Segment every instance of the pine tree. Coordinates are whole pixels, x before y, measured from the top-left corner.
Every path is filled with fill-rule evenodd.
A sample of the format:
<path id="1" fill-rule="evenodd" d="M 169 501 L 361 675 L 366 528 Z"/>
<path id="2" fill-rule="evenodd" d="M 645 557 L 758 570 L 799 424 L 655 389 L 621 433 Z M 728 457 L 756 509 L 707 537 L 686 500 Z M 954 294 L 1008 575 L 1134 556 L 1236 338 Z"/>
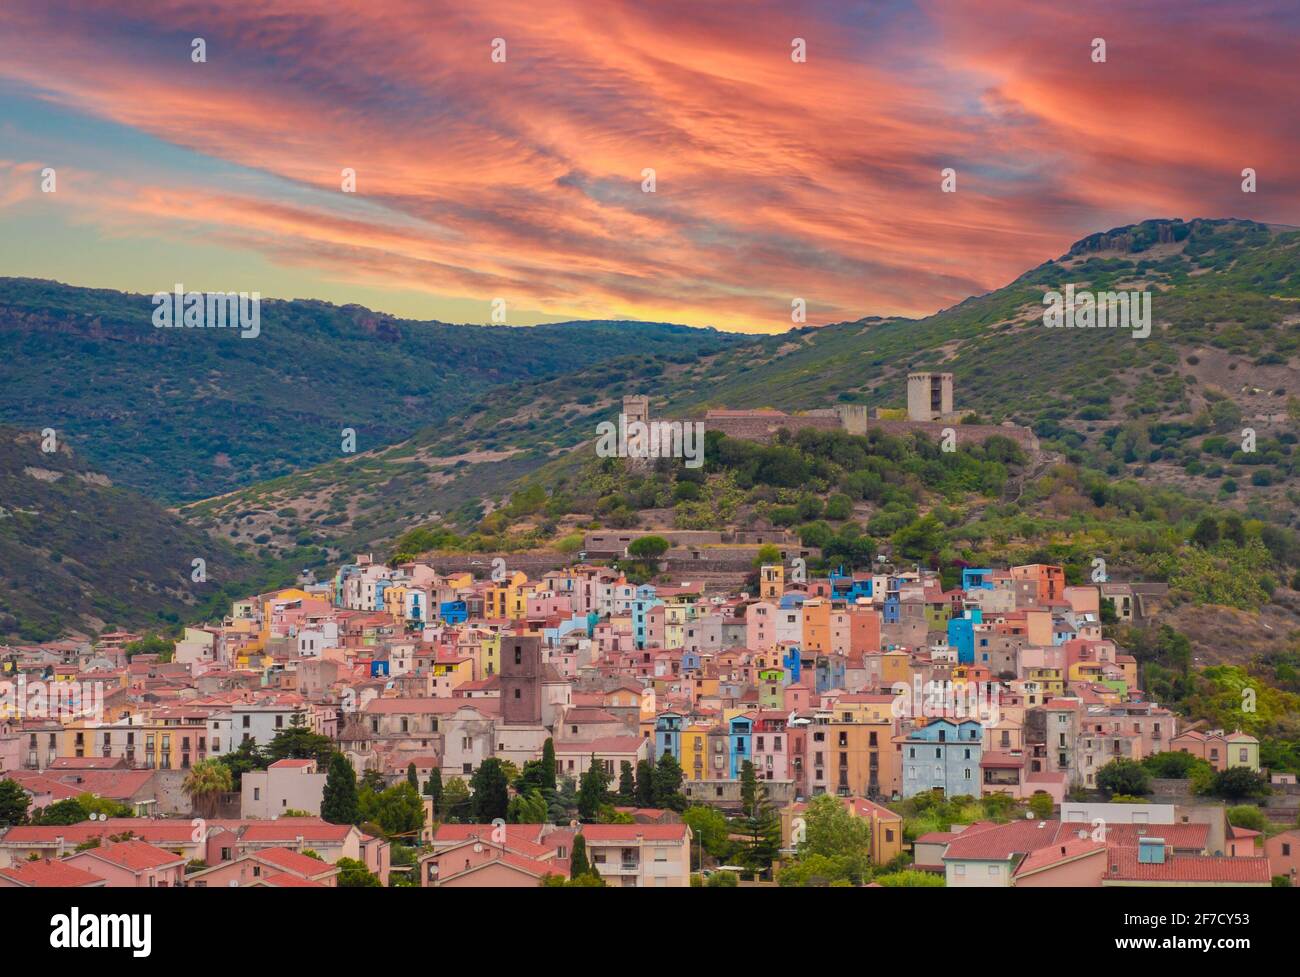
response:
<path id="1" fill-rule="evenodd" d="M 331 758 L 322 797 L 321 810 L 321 819 L 333 824 L 357 824 L 360 820 L 357 783 L 355 771 L 349 760 L 342 754 L 336 752 Z"/>
<path id="2" fill-rule="evenodd" d="M 431 771 L 430 775 L 424 786 L 423 793 L 431 799 L 433 816 L 436 820 L 440 817 L 443 788 L 441 770 L 435 766 Z"/>
<path id="3" fill-rule="evenodd" d="M 680 812 L 686 808 L 686 801 L 681 792 L 681 786 L 684 778 L 682 770 L 675 757 L 670 753 L 664 753 L 654 769 L 651 780 L 652 784 L 653 806 Z"/>
<path id="4" fill-rule="evenodd" d="M 473 815 L 476 823 L 488 823 L 498 818 L 505 819 L 508 812 L 508 779 L 499 759 L 495 758 L 488 758 L 481 764 L 471 779 Z"/>
<path id="5" fill-rule="evenodd" d="M 419 783 L 416 767 L 413 761 L 408 764 L 407 773 L 407 782 L 418 791 L 420 786 Z"/>
<path id="6" fill-rule="evenodd" d="M 599 815 L 600 806 L 606 802 L 606 796 L 609 784 L 609 777 L 605 770 L 604 763 L 592 753 L 589 768 L 581 777 L 578 795 L 579 816 L 585 820 L 594 821 Z"/>
<path id="7" fill-rule="evenodd" d="M 636 784 L 634 772 L 631 761 L 621 761 L 618 793 L 620 800 L 628 804 L 634 803 L 636 799 Z"/>
<path id="8" fill-rule="evenodd" d="M 744 806 L 744 815 L 741 821 L 742 833 L 747 837 L 745 863 L 755 872 L 767 871 L 779 852 L 781 833 L 779 816 L 769 802 L 766 786 L 757 780 L 752 763 L 746 760 L 742 767 L 742 802 Z"/>
<path id="9" fill-rule="evenodd" d="M 553 739 L 548 737 L 543 745 L 541 761 L 541 788 L 545 791 L 555 791 L 557 787 L 557 764 Z"/>
<path id="10" fill-rule="evenodd" d="M 642 760 L 637 763 L 636 774 L 636 788 L 635 793 L 637 806 L 649 808 L 655 807 L 654 790 L 654 765 L 648 760 Z"/>
<path id="11" fill-rule="evenodd" d="M 591 870 L 587 857 L 586 842 L 582 834 L 578 833 L 574 839 L 570 862 L 570 878 L 575 879 L 586 874 Z"/>

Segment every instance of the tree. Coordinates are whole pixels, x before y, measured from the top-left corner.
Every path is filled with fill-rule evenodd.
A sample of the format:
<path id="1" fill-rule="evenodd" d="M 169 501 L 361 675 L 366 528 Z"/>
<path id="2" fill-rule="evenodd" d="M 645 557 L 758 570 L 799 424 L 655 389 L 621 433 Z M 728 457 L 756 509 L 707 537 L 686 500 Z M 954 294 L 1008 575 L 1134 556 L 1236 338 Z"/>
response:
<path id="1" fill-rule="evenodd" d="M 798 847 L 800 859 L 818 855 L 837 860 L 844 876 L 855 883 L 868 876 L 870 871 L 871 835 L 870 825 L 865 819 L 853 816 L 839 797 L 823 794 L 812 799 L 805 808 L 803 838 Z"/>
<path id="2" fill-rule="evenodd" d="M 441 814 L 441 804 L 443 792 L 441 769 L 435 766 L 431 771 L 430 775 L 424 786 L 423 793 L 431 799 L 432 812 L 435 820 L 439 819 Z"/>
<path id="3" fill-rule="evenodd" d="M 471 815 L 472 806 L 469 788 L 462 778 L 452 777 L 444 786 L 441 801 L 441 816 L 443 820 L 455 823 L 462 822 Z"/>
<path id="4" fill-rule="evenodd" d="M 32 820 L 32 824 L 43 825 L 67 825 L 76 824 L 86 820 L 89 814 L 85 807 L 75 797 L 55 802 L 40 811 Z"/>
<path id="5" fill-rule="evenodd" d="M 647 535 L 632 541 L 627 548 L 628 557 L 646 563 L 657 561 L 670 547 L 669 541 L 663 537 L 655 535 Z"/>
<path id="6" fill-rule="evenodd" d="M 666 752 L 659 759 L 652 776 L 653 806 L 680 812 L 686 808 L 686 801 L 681 789 L 684 776 L 681 768 L 674 756 Z"/>
<path id="7" fill-rule="evenodd" d="M 1198 521 L 1192 535 L 1192 542 L 1204 549 L 1209 549 L 1219 542 L 1220 534 L 1218 521 L 1213 517 L 1207 514 Z"/>
<path id="8" fill-rule="evenodd" d="M 944 876 L 940 874 L 911 869 L 877 876 L 874 881 L 883 887 L 942 887 L 946 885 Z"/>
<path id="9" fill-rule="evenodd" d="M 570 862 L 570 878 L 575 878 L 587 874 L 590 868 L 587 856 L 586 842 L 582 834 L 577 833 L 574 839 Z"/>
<path id="10" fill-rule="evenodd" d="M 547 822 L 548 814 L 548 804 L 540 791 L 533 790 L 525 794 L 518 794 L 509 801 L 507 813 L 507 819 L 510 823 L 531 824 L 543 824 Z"/>
<path id="11" fill-rule="evenodd" d="M 689 827 L 697 844 L 692 846 L 692 857 L 697 858 L 699 848 L 715 860 L 724 860 L 730 852 L 732 845 L 729 836 L 729 827 L 725 816 L 718 810 L 710 806 L 697 804 L 689 807 L 683 812 L 682 819 Z"/>
<path id="12" fill-rule="evenodd" d="M 543 745 L 541 760 L 541 789 L 548 791 L 555 791 L 557 786 L 557 766 L 555 750 L 553 739 L 548 737 Z"/>
<path id="13" fill-rule="evenodd" d="M 706 887 L 738 887 L 739 882 L 739 878 L 734 872 L 726 871 L 713 872 L 709 877 L 706 883 Z"/>
<path id="14" fill-rule="evenodd" d="M 419 784 L 417 770 L 413 761 L 408 764 L 407 773 L 407 782 L 419 792 Z"/>
<path id="15" fill-rule="evenodd" d="M 634 804 L 636 799 L 636 783 L 634 769 L 630 761 L 623 760 L 620 764 L 619 786 L 618 790 L 619 800 L 625 804 Z"/>
<path id="16" fill-rule="evenodd" d="M 740 821 L 741 833 L 746 837 L 744 863 L 755 872 L 766 872 L 779 852 L 781 836 L 779 817 L 769 802 L 766 786 L 756 779 L 751 761 L 745 761 L 742 770 L 742 799 L 746 791 L 745 785 L 748 780 L 753 784 L 749 791 L 750 801 L 744 808 L 744 815 Z"/>
<path id="17" fill-rule="evenodd" d="M 1230 824 L 1235 827 L 1266 833 L 1270 825 L 1269 820 L 1258 806 L 1250 804 L 1228 807 L 1227 817 Z"/>
<path id="18" fill-rule="evenodd" d="M 316 759 L 319 768 L 326 766 L 335 751 L 334 743 L 329 737 L 313 732 L 307 724 L 306 714 L 297 711 L 290 718 L 290 725 L 276 734 L 266 751 L 271 763 L 284 759 Z"/>
<path id="19" fill-rule="evenodd" d="M 1096 778 L 1098 788 L 1110 794 L 1137 795 L 1148 795 L 1151 791 L 1150 776 L 1141 764 L 1128 758 L 1120 757 L 1109 762 L 1098 771 Z"/>
<path id="20" fill-rule="evenodd" d="M 579 815 L 583 820 L 594 821 L 599 817 L 600 808 L 606 801 L 606 795 L 609 784 L 609 777 L 601 760 L 593 753 L 587 770 L 581 775 L 578 796 Z"/>
<path id="21" fill-rule="evenodd" d="M 500 762 L 497 758 L 491 757 L 484 760 L 472 776 L 470 784 L 472 791 L 472 811 L 476 823 L 488 823 L 497 819 L 505 819 L 508 812 L 508 794 L 509 782 Z"/>
<path id="22" fill-rule="evenodd" d="M 220 761 L 232 771 L 232 790 L 238 791 L 242 789 L 242 775 L 247 772 L 266 769 L 270 762 L 253 737 L 242 741 L 236 749 L 219 757 Z"/>
<path id="23" fill-rule="evenodd" d="M 1189 779 L 1196 768 L 1203 765 L 1208 766 L 1206 761 L 1186 751 L 1169 751 L 1150 755 L 1142 760 L 1143 767 L 1155 778 L 1170 779 Z"/>
<path id="24" fill-rule="evenodd" d="M 423 802 L 416 788 L 408 782 L 403 782 L 378 794 L 375 810 L 375 819 L 388 838 L 416 834 L 423 828 L 425 821 L 425 814 Z"/>
<path id="25" fill-rule="evenodd" d="M 377 875 L 369 871 L 364 862 L 359 860 L 345 857 L 340 859 L 334 864 L 341 870 L 335 881 L 338 887 L 383 887 Z"/>
<path id="26" fill-rule="evenodd" d="M 201 817 L 211 818 L 215 812 L 220 795 L 233 791 L 233 778 L 230 768 L 215 759 L 204 759 L 196 762 L 189 770 L 182 784 L 182 791 L 189 798 L 194 809 Z"/>
<path id="27" fill-rule="evenodd" d="M 0 826 L 7 826 L 25 824 L 27 820 L 27 814 L 30 803 L 30 799 L 17 782 L 11 779 L 0 780 Z"/>
<path id="28" fill-rule="evenodd" d="M 1232 800 L 1267 796 L 1273 791 L 1265 776 L 1248 768 L 1249 767 L 1231 767 L 1217 773 L 1210 786 L 1210 793 L 1219 797 Z"/>
<path id="29" fill-rule="evenodd" d="M 1050 794 L 1039 792 L 1030 797 L 1029 808 L 1035 819 L 1042 820 L 1050 819 L 1054 810 L 1054 802 Z"/>
<path id="30" fill-rule="evenodd" d="M 331 758 L 322 797 L 321 816 L 324 821 L 334 824 L 357 824 L 360 820 L 358 793 L 355 771 L 350 761 L 341 753 L 336 752 Z"/>
<path id="31" fill-rule="evenodd" d="M 654 795 L 654 767 L 650 760 L 639 760 L 636 769 L 636 781 L 635 796 L 637 806 L 649 808 L 655 806 Z"/>

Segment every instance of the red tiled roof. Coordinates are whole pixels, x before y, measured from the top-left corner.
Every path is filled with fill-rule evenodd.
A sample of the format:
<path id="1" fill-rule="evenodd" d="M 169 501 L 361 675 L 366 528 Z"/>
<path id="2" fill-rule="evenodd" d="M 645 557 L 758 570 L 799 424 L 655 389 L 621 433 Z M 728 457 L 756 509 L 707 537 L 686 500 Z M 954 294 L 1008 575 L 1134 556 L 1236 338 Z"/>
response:
<path id="1" fill-rule="evenodd" d="M 1250 884 L 1268 885 L 1271 880 L 1269 861 L 1266 857 L 1247 856 L 1243 857 L 1187 855 L 1168 855 L 1163 863 L 1139 863 L 1137 849 L 1111 847 L 1107 857 L 1107 869 L 1102 878 L 1117 881 L 1153 881 L 1158 882 Z"/>
<path id="2" fill-rule="evenodd" d="M 259 861 L 268 863 L 286 871 L 310 878 L 336 871 L 333 866 L 291 849 L 280 847 L 274 847 L 256 851 L 250 855 Z"/>
<path id="3" fill-rule="evenodd" d="M 327 887 L 323 883 L 286 873 L 276 873 L 264 877 L 259 881 L 264 885 L 272 887 Z"/>
<path id="4" fill-rule="evenodd" d="M 184 859 L 170 851 L 165 850 L 143 841 L 132 839 L 87 850 L 79 855 L 105 861 L 133 872 L 138 872 L 182 864 Z"/>
<path id="5" fill-rule="evenodd" d="M 0 870 L 0 875 L 13 881 L 24 887 L 69 887 L 100 886 L 104 885 L 104 880 L 98 876 L 66 864 L 49 860 L 27 862 Z"/>
<path id="6" fill-rule="evenodd" d="M 1081 839 L 1075 838 L 1041 848 L 1031 853 L 1020 863 L 1014 874 L 1017 878 L 1039 871 L 1053 865 L 1079 858 L 1106 852 L 1106 844 L 1099 842 L 1094 842 L 1089 838 Z"/>
<path id="7" fill-rule="evenodd" d="M 967 829 L 949 843 L 944 854 L 944 860 L 981 860 L 1002 861 L 1010 858 L 1017 853 L 1029 853 L 1054 842 L 1059 824 L 1056 820 L 1040 821 L 1031 819 L 1014 821 L 980 830 Z"/>
<path id="8" fill-rule="evenodd" d="M 1204 823 L 1153 824 L 1128 824 L 1106 823 L 1104 839 L 1108 845 L 1136 849 L 1140 837 L 1161 838 L 1172 848 L 1202 851 L 1208 844 L 1209 825 Z M 1060 834 L 1062 838 L 1072 835 L 1076 837 L 1081 831 L 1090 837 L 1094 829 L 1091 823 L 1081 822 L 1066 822 L 1061 825 Z"/>

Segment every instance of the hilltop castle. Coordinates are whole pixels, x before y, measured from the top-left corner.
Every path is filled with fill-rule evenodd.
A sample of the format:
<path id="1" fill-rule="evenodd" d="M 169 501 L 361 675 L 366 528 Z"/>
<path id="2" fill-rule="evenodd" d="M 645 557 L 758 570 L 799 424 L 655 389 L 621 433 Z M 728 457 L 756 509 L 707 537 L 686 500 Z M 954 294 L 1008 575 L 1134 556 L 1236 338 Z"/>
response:
<path id="1" fill-rule="evenodd" d="M 917 372 L 907 376 L 907 419 L 889 416 L 894 412 L 876 410 L 874 414 L 866 405 L 851 404 L 794 413 L 768 408 L 739 410 L 708 409 L 702 419 L 707 430 L 716 430 L 730 437 L 767 442 L 780 430 L 796 431 L 800 429 L 843 430 L 855 435 L 865 435 L 869 429 L 877 429 L 887 434 L 904 435 L 919 431 L 938 441 L 949 427 L 955 434 L 957 444 L 981 443 L 994 435 L 1009 438 L 1026 451 L 1037 452 L 1039 441 L 1030 429 L 1009 423 L 993 425 L 959 423 L 962 413 L 954 410 L 954 379 L 951 373 Z M 624 411 L 630 415 L 635 411 L 644 419 L 648 417 L 648 399 L 644 397 L 624 397 Z"/>

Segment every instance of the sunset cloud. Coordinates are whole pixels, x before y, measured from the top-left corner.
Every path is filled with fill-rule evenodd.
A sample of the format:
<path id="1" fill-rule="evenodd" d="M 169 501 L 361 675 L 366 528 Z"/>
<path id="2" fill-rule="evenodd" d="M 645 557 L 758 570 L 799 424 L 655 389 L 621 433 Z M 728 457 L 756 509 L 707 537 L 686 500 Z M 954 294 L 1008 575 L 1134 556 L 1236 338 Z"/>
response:
<path id="1" fill-rule="evenodd" d="M 78 170 L 77 214 L 60 216 L 72 238 L 91 224 L 104 234 L 253 253 L 302 279 L 394 290 L 389 310 L 411 315 L 410 295 L 427 295 L 426 316 L 451 301 L 489 304 L 494 297 L 547 316 L 652 318 L 762 332 L 788 328 L 791 297 L 806 298 L 812 323 L 879 314 L 924 314 L 1002 284 L 1095 230 L 1149 217 L 1236 216 L 1300 224 L 1295 51 L 1300 16 L 1282 3 L 1192 19 L 1181 2 L 1064 6 L 1008 0 L 971 4 L 521 2 L 153 3 L 147 16 L 95 5 L 19 2 L 0 11 L 0 123 L 8 106 L 27 102 L 139 136 L 110 147 L 64 124 L 41 160 L 14 158 L 2 179 L 39 163 Z M 49 276 L 73 282 L 94 276 L 94 247 L 50 256 Z M 0 199 L 30 210 L 45 202 L 0 184 Z M 1240 170 L 1258 170 L 1259 193 L 1240 193 Z M 358 194 L 340 193 L 341 168 L 356 169 Z M 957 169 L 958 193 L 940 193 L 941 169 Z M 17 133 L 36 144 L 45 134 L 25 116 Z M 190 61 L 191 38 L 206 40 L 207 63 Z M 1090 60 L 1090 42 L 1105 37 L 1107 62 Z M 806 40 L 808 62 L 791 61 L 793 38 Z M 643 169 L 656 171 L 656 193 L 641 192 Z M 496 37 L 506 40 L 506 63 L 489 58 Z"/>

